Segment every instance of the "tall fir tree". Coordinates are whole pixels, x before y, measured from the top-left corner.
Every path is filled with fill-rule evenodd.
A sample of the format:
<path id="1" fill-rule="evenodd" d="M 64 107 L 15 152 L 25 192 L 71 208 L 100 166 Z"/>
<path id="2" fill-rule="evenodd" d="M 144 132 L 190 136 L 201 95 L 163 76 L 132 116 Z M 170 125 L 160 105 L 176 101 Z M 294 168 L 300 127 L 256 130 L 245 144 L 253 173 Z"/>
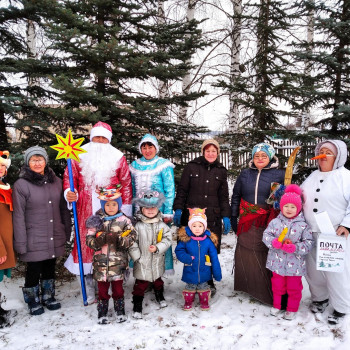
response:
<path id="1" fill-rule="evenodd" d="M 305 83 L 300 87 L 300 94 L 303 100 L 303 111 L 307 108 L 322 109 L 322 116 L 318 116 L 317 120 L 314 126 L 320 130 L 317 134 L 319 137 L 348 139 L 350 135 L 350 108 L 349 104 L 350 98 L 350 2 L 347 0 L 325 1 L 314 0 L 316 1 L 303 1 L 298 4 L 302 10 L 306 14 L 310 12 L 314 13 L 314 27 L 315 37 L 312 43 L 308 43 L 306 40 L 297 45 L 298 49 L 295 53 L 296 58 L 301 62 L 312 67 L 312 75 L 301 75 L 301 81 Z"/>
<path id="2" fill-rule="evenodd" d="M 44 142 L 52 142 L 53 138 L 52 130 L 58 133 L 64 133 L 71 127 L 77 135 L 86 134 L 86 127 L 100 120 L 110 123 L 115 135 L 112 141 L 115 146 L 125 151 L 136 152 L 136 145 L 144 132 L 152 132 L 158 136 L 166 156 L 179 156 L 191 146 L 188 135 L 195 135 L 205 130 L 192 124 L 177 124 L 164 117 L 164 111 L 174 106 L 184 105 L 204 94 L 202 93 L 175 94 L 171 96 L 159 96 L 157 89 L 152 88 L 152 81 L 179 82 L 191 67 L 187 62 L 195 51 L 205 46 L 195 20 L 181 23 L 169 23 L 165 21 L 157 21 L 157 1 L 151 0 L 96 0 L 76 1 L 36 0 L 42 5 L 39 13 L 45 29 L 46 47 L 45 53 L 41 57 L 41 78 L 46 80 L 50 99 L 40 106 L 40 119 L 36 120 L 31 127 L 22 128 L 28 137 L 34 133 Z M 26 115 L 21 120 L 22 125 L 26 125 L 30 117 Z"/>

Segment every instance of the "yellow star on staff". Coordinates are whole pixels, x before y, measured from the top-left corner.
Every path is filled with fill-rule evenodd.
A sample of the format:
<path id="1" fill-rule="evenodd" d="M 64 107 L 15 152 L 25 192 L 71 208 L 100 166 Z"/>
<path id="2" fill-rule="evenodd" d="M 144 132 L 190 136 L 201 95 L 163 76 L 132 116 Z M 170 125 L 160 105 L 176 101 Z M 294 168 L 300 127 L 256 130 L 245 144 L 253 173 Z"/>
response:
<path id="1" fill-rule="evenodd" d="M 84 138 L 75 139 L 74 141 L 71 130 L 69 130 L 67 135 L 65 139 L 61 136 L 57 134 L 56 135 L 57 141 L 58 139 L 58 144 L 50 147 L 58 151 L 58 155 L 57 155 L 56 159 L 63 159 L 61 158 L 69 159 L 73 159 L 79 162 L 80 162 L 79 155 L 79 154 L 88 152 L 80 147 L 81 144 L 84 140 Z"/>

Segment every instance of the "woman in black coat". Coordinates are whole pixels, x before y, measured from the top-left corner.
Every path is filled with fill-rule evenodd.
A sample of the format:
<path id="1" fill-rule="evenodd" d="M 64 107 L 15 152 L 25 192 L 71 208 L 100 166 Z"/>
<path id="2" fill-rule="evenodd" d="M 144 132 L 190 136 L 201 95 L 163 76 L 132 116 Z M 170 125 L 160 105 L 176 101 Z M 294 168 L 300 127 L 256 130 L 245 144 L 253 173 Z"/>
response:
<path id="1" fill-rule="evenodd" d="M 41 315 L 44 311 L 43 306 L 50 310 L 57 310 L 62 306 L 55 300 L 55 266 L 57 257 L 64 255 L 65 251 L 65 243 L 70 239 L 71 229 L 70 214 L 63 196 L 62 181 L 55 174 L 52 169 L 47 166 L 48 158 L 46 151 L 37 145 L 26 150 L 24 157 L 25 164 L 22 168 L 18 180 L 14 183 L 13 198 L 13 206 L 14 248 L 22 261 L 26 262 L 25 284 L 23 290 L 24 299 L 28 306 L 31 315 Z"/>
<path id="2" fill-rule="evenodd" d="M 234 290 L 246 292 L 256 299 L 272 306 L 271 272 L 265 267 L 267 258 L 268 250 L 262 241 L 262 235 L 268 224 L 278 213 L 270 206 L 266 202 L 271 192 L 271 184 L 275 182 L 283 184 L 285 171 L 278 168 L 279 164 L 273 147 L 265 143 L 261 143 L 254 146 L 252 153 L 253 158 L 249 164 L 249 168 L 242 170 L 235 184 L 231 201 L 232 215 L 232 229 L 237 233 L 237 242 L 235 256 Z"/>
<path id="3" fill-rule="evenodd" d="M 231 228 L 229 217 L 231 212 L 229 201 L 227 178 L 227 169 L 217 160 L 220 152 L 220 147 L 217 141 L 213 139 L 209 139 L 204 141 L 201 148 L 202 156 L 196 158 L 188 163 L 185 167 L 183 171 L 174 202 L 173 208 L 175 211 L 174 219 L 175 226 L 186 226 L 188 223 L 189 213 L 188 208 L 206 208 L 208 228 L 218 236 L 219 240 L 217 249 L 220 253 L 221 233 L 227 234 Z M 212 288 L 212 296 L 215 292 L 212 281 L 210 281 Z M 224 225 L 224 230 L 222 231 L 222 221 Z"/>

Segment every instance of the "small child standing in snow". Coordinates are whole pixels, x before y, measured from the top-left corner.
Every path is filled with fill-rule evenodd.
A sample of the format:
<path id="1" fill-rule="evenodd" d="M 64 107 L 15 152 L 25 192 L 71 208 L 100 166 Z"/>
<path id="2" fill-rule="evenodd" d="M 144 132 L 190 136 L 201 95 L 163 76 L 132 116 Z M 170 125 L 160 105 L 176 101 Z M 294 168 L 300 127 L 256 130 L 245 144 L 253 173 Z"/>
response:
<path id="1" fill-rule="evenodd" d="M 123 280 L 125 272 L 128 267 L 128 249 L 134 242 L 136 238 L 136 232 L 130 221 L 120 210 L 122 206 L 122 202 L 120 190 L 121 186 L 118 185 L 113 188 L 100 188 L 98 192 L 102 208 L 86 220 L 86 226 L 88 230 L 86 238 L 86 244 L 95 251 L 93 258 L 93 278 L 97 281 L 98 287 L 98 324 L 109 324 L 107 316 L 108 312 L 108 304 L 110 297 L 108 291 L 111 284 L 112 289 L 112 297 L 114 301 L 114 309 L 116 313 L 118 323 L 126 321 L 123 284 Z"/>
<path id="2" fill-rule="evenodd" d="M 222 279 L 221 269 L 216 248 L 218 241 L 217 235 L 207 230 L 207 218 L 205 214 L 205 209 L 195 208 L 189 210 L 190 214 L 188 224 L 188 226 L 180 228 L 178 232 L 179 241 L 175 251 L 177 257 L 184 265 L 182 279 L 186 284 L 185 288 L 182 293 L 185 301 L 183 310 L 191 310 L 195 297 L 196 291 L 199 296 L 200 306 L 202 310 L 209 310 L 210 288 L 207 282 L 212 279 L 212 274 L 217 282 Z"/>
<path id="3" fill-rule="evenodd" d="M 271 315 L 276 316 L 281 312 L 281 296 L 288 293 L 288 299 L 286 311 L 284 315 L 284 319 L 291 320 L 295 318 L 302 296 L 302 276 L 306 274 L 305 256 L 310 252 L 313 245 L 313 241 L 312 232 L 305 221 L 302 210 L 301 188 L 296 185 L 288 185 L 283 196 L 281 197 L 280 204 L 281 211 L 277 217 L 270 222 L 263 234 L 263 242 L 269 249 L 266 266 L 273 274 L 271 281 L 273 294 L 273 306 L 270 311 Z"/>
<path id="4" fill-rule="evenodd" d="M 156 191 L 148 191 L 139 193 L 132 202 L 140 208 L 140 212 L 136 216 L 138 221 L 135 226 L 137 235 L 136 240 L 132 247 L 130 248 L 129 253 L 134 262 L 133 274 L 136 279 L 133 291 L 133 317 L 138 319 L 142 318 L 142 304 L 145 292 L 149 285 L 153 282 L 156 300 L 162 308 L 167 306 L 164 296 L 164 283 L 161 277 L 165 271 L 165 253 L 171 245 L 172 238 L 170 230 L 167 224 L 162 221 L 162 214 L 158 209 L 163 205 L 165 198 L 163 194 Z"/>

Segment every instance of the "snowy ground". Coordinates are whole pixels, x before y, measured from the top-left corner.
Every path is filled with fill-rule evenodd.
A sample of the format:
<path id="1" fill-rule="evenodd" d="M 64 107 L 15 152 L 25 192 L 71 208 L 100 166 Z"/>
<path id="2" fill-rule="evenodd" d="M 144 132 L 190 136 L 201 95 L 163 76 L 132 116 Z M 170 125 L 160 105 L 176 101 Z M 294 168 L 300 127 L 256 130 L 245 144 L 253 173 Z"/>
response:
<path id="1" fill-rule="evenodd" d="M 270 308 L 252 300 L 246 295 L 233 291 L 233 276 L 231 275 L 235 237 L 231 234 L 223 239 L 223 247 L 220 259 L 223 272 L 223 280 L 217 284 L 218 291 L 212 302 L 210 311 L 201 311 L 197 303 L 193 310 L 186 312 L 181 309 L 183 302 L 181 292 L 184 286 L 181 281 L 182 263 L 175 263 L 176 272 L 175 276 L 165 280 L 165 295 L 169 304 L 167 308 L 159 310 L 151 292 L 145 295 L 143 320 L 134 320 L 131 316 L 131 294 L 134 278 L 130 278 L 125 287 L 126 305 L 128 320 L 120 325 L 116 323 L 111 312 L 111 324 L 102 326 L 97 324 L 97 316 L 96 305 L 83 306 L 77 281 L 57 283 L 57 298 L 62 302 L 62 309 L 58 311 L 47 311 L 41 316 L 30 316 L 24 303 L 21 288 L 24 282 L 22 278 L 9 280 L 0 283 L 0 292 L 8 298 L 4 308 L 14 308 L 18 310 L 16 321 L 11 328 L 0 329 L 0 349 L 22 350 L 61 349 L 87 350 L 126 349 L 245 349 L 321 350 L 332 349 L 350 349 L 350 316 L 347 317 L 341 326 L 332 327 L 327 324 L 326 319 L 330 311 L 316 316 L 310 313 L 307 308 L 310 298 L 306 282 L 304 282 L 304 293 L 299 312 L 295 320 L 287 321 L 280 317 L 275 318 L 269 315 Z"/>

